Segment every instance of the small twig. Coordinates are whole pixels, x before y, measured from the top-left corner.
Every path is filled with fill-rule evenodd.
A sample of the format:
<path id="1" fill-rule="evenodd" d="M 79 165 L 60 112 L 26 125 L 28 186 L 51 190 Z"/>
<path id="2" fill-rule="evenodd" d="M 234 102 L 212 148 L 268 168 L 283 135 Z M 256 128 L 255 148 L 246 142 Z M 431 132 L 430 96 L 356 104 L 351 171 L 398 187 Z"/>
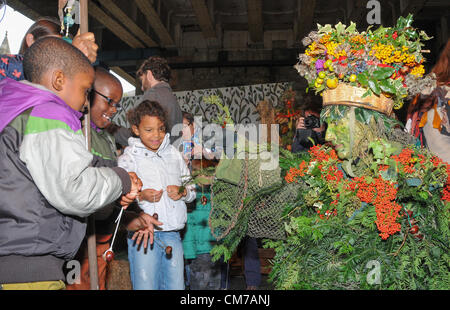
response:
<path id="1" fill-rule="evenodd" d="M 389 254 L 391 255 L 395 256 L 394 257 L 398 255 L 401 249 L 405 243 L 406 239 L 408 235 L 408 231 L 407 233 L 406 231 L 405 236 L 401 245 L 398 250 L 394 253 Z"/>

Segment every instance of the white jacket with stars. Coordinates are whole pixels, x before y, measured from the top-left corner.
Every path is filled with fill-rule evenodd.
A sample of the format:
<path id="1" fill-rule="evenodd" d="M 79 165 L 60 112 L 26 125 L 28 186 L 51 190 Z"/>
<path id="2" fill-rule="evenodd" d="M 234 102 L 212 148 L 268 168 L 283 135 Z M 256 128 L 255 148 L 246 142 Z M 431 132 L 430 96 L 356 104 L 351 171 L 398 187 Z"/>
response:
<path id="1" fill-rule="evenodd" d="M 187 218 L 187 211 L 185 202 L 192 202 L 196 197 L 195 186 L 187 186 L 187 195 L 179 200 L 175 201 L 168 197 L 166 189 L 168 185 L 174 185 L 181 186 L 182 182 L 190 177 L 190 172 L 181 154 L 174 146 L 170 144 L 170 134 L 166 134 L 163 142 L 156 152 L 151 151 L 145 147 L 139 138 L 129 138 L 128 145 L 125 149 L 123 154 L 118 159 L 118 166 L 123 168 L 129 172 L 135 172 L 141 180 L 143 184 L 142 190 L 146 189 L 165 190 L 159 202 L 140 201 L 139 205 L 142 210 L 148 214 L 152 215 L 158 213 L 158 220 L 164 224 L 160 228 L 164 231 L 176 231 L 184 228 Z"/>

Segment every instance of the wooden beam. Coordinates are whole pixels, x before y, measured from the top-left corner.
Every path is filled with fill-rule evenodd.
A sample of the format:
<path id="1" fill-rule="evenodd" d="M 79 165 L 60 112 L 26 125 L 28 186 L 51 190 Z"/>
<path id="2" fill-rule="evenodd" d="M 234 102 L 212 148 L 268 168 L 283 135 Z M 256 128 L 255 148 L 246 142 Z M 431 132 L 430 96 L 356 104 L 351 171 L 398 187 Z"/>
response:
<path id="1" fill-rule="evenodd" d="M 262 0 L 247 0 L 248 15 L 248 19 L 250 38 L 253 42 L 262 42 L 264 38 L 263 26 L 262 7 Z"/>
<path id="2" fill-rule="evenodd" d="M 409 2 L 408 4 L 402 12 L 401 16 L 406 16 L 410 13 L 414 15 L 416 15 L 424 6 L 428 0 L 409 0 Z"/>
<path id="3" fill-rule="evenodd" d="M 112 32 L 119 38 L 131 47 L 134 48 L 144 48 L 144 45 L 139 41 L 122 26 L 112 18 L 102 11 L 98 6 L 93 3 L 93 1 L 89 1 L 89 14 L 101 23 L 103 24 Z"/>
<path id="4" fill-rule="evenodd" d="M 316 5 L 316 0 L 301 0 L 301 3 L 299 3 L 300 7 L 300 15 L 299 19 L 297 26 L 297 39 L 300 40 L 312 30 L 313 26 L 314 13 Z"/>
<path id="5" fill-rule="evenodd" d="M 204 37 L 205 37 L 205 39 L 213 38 L 217 38 L 214 25 L 213 24 L 208 8 L 206 5 L 205 0 L 191 0 L 191 3 L 195 13 Z"/>
<path id="6" fill-rule="evenodd" d="M 41 17 L 42 15 L 37 12 L 29 7 L 21 1 L 17 0 L 8 0 L 6 4 L 15 10 L 18 11 L 27 17 L 33 20 L 34 21 Z M 56 10 L 57 12 L 57 7 Z"/>
<path id="7" fill-rule="evenodd" d="M 144 15 L 151 26 L 160 39 L 162 44 L 165 46 L 175 46 L 174 40 L 172 38 L 170 34 L 162 22 L 161 19 L 155 9 L 148 0 L 134 0 L 139 9 Z"/>
<path id="8" fill-rule="evenodd" d="M 147 47 L 155 47 L 159 45 L 149 36 L 126 14 L 111 0 L 99 0 L 100 3 L 118 20 L 125 26 L 130 30 L 130 32 L 146 44 Z"/>
<path id="9" fill-rule="evenodd" d="M 133 77 L 120 67 L 116 66 L 112 67 L 109 69 L 115 72 L 115 73 L 124 79 L 131 84 L 136 87 L 136 79 Z"/>

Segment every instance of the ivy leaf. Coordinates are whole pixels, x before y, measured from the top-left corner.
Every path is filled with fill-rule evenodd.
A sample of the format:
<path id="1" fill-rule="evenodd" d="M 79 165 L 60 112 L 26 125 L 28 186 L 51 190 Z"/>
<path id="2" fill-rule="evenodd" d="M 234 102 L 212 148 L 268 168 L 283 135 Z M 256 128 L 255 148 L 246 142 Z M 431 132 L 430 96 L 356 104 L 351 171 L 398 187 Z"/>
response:
<path id="1" fill-rule="evenodd" d="M 317 24 L 318 29 L 318 33 L 328 33 L 332 31 L 332 27 L 331 24 L 327 24 L 324 26 L 319 25 L 321 24 Z"/>
<path id="2" fill-rule="evenodd" d="M 370 79 L 369 77 L 368 83 L 370 88 L 376 95 L 380 95 L 381 91 L 379 84 L 378 86 L 378 81 L 371 77 Z"/>
<path id="3" fill-rule="evenodd" d="M 335 26 L 335 28 L 337 31 L 338 35 L 341 35 L 345 33 L 346 25 L 345 25 L 340 22 Z"/>
<path id="4" fill-rule="evenodd" d="M 360 73 L 359 75 L 358 73 L 357 79 L 360 84 L 364 87 L 368 87 L 368 77 L 366 73 Z"/>
<path id="5" fill-rule="evenodd" d="M 372 93 L 373 92 L 369 89 L 371 88 L 367 89 L 367 91 L 363 94 L 362 98 L 366 98 L 366 97 L 371 95 Z"/>
<path id="6" fill-rule="evenodd" d="M 395 88 L 391 83 L 389 79 L 384 79 L 386 80 L 381 80 L 379 83 L 379 85 L 382 91 L 390 94 L 394 94 L 396 93 L 396 89 Z"/>
<path id="7" fill-rule="evenodd" d="M 422 30 L 422 32 L 421 30 L 419 34 L 423 39 L 424 40 L 430 40 L 434 37 L 429 37 L 426 33 L 426 32 Z"/>
<path id="8" fill-rule="evenodd" d="M 429 196 L 427 192 L 423 191 L 421 191 L 420 193 L 419 191 L 419 195 L 423 200 L 427 200 Z"/>
<path id="9" fill-rule="evenodd" d="M 355 32 L 356 30 L 356 23 L 352 22 L 351 21 L 350 26 L 347 27 L 346 32 L 351 34 Z"/>

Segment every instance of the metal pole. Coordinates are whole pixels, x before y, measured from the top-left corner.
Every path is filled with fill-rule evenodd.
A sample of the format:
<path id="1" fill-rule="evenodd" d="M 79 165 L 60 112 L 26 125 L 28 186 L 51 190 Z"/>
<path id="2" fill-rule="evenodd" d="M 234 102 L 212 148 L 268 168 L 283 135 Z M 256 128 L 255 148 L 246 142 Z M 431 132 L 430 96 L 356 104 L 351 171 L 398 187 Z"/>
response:
<path id="1" fill-rule="evenodd" d="M 98 281 L 97 251 L 96 243 L 95 228 L 95 220 L 94 215 L 88 216 L 87 231 L 87 235 L 88 257 L 89 266 L 90 286 L 91 290 L 99 290 Z M 88 0 L 80 0 L 80 33 L 84 33 L 88 32 Z M 87 112 L 85 115 L 83 125 L 83 131 L 85 136 L 87 149 L 90 153 L 91 147 L 90 104 L 87 104 Z"/>

